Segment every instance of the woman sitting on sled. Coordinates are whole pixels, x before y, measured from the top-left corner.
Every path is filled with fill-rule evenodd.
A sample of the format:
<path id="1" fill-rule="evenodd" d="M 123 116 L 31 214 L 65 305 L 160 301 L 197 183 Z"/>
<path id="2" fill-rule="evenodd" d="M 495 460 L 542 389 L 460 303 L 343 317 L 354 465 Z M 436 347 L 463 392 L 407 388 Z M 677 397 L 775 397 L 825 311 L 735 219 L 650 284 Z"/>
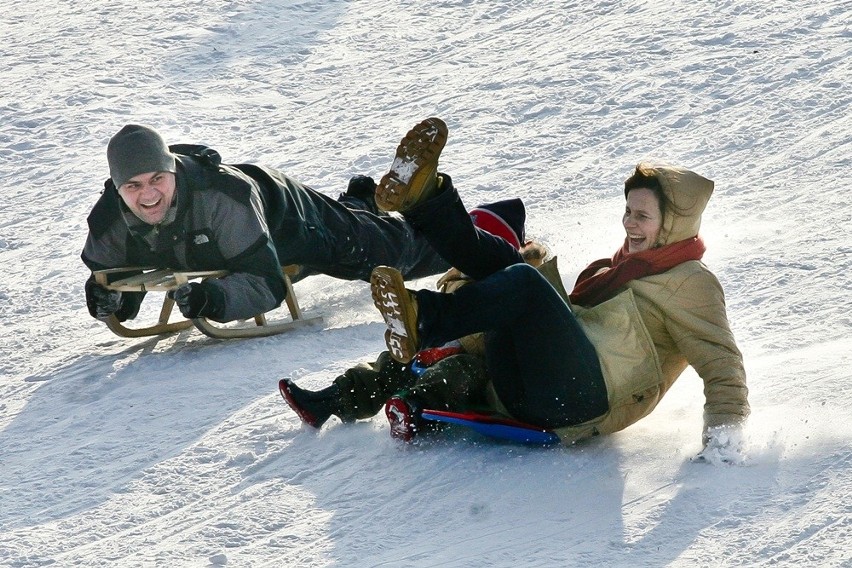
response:
<path id="1" fill-rule="evenodd" d="M 700 261 L 706 248 L 698 234 L 702 213 L 713 190 L 713 182 L 685 169 L 666 165 L 639 164 L 625 183 L 624 243 L 612 258 L 595 261 L 582 272 L 567 302 L 559 292 L 562 284 L 525 263 L 519 252 L 504 240 L 475 227 L 449 177 L 437 174 L 438 158 L 448 135 L 444 122 L 434 118 L 419 124 L 403 139 L 391 169 L 378 186 L 375 197 L 380 209 L 402 212 L 447 262 L 474 280 L 451 294 L 407 289 L 397 271 L 378 266 L 370 277 L 374 300 L 387 325 L 385 339 L 392 358 L 407 364 L 418 351 L 443 345 L 473 333 L 484 332 L 486 382 L 480 393 L 496 413 L 555 432 L 566 443 L 623 429 L 650 413 L 689 364 L 703 380 L 705 397 L 703 440 L 706 446 L 728 439 L 724 429 L 739 426 L 750 413 L 742 358 L 730 329 L 722 288 L 713 273 Z M 394 436 L 409 440 L 422 429 L 420 400 L 404 393 L 386 401 Z"/>

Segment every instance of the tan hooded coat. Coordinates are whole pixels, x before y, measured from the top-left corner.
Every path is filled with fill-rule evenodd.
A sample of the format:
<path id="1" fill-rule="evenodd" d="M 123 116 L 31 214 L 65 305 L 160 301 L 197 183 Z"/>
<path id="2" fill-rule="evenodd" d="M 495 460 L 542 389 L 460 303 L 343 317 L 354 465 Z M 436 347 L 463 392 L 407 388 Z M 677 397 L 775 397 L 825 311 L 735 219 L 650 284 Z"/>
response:
<path id="1" fill-rule="evenodd" d="M 704 381 L 704 428 L 742 422 L 749 414 L 748 393 L 742 357 L 729 327 L 723 291 L 718 280 L 701 261 L 687 261 L 663 273 L 630 281 L 619 294 L 609 300 L 591 308 L 569 305 L 597 351 L 607 388 L 610 410 L 603 416 L 579 425 L 555 430 L 564 443 L 570 443 L 592 436 L 613 433 L 629 426 L 650 413 L 689 364 Z M 713 191 L 713 182 L 687 170 L 670 166 L 640 164 L 640 168 L 658 179 L 671 205 L 665 212 L 658 242 L 660 246 L 698 235 L 702 213 Z M 567 302 L 568 298 L 554 263 L 547 263 L 540 269 Z M 488 398 L 497 411 L 509 414 L 491 388 Z"/>
<path id="2" fill-rule="evenodd" d="M 691 365 L 703 381 L 705 398 L 704 413 L 705 433 L 707 427 L 741 422 L 749 415 L 748 392 L 742 356 L 737 347 L 727 319 L 724 293 L 718 280 L 701 261 L 687 261 L 663 273 L 633 280 L 614 298 L 591 308 L 571 307 L 598 352 L 609 394 L 610 411 L 602 417 L 574 427 L 562 428 L 556 431 L 566 443 L 595 435 L 616 432 L 634 423 L 651 412 L 687 366 Z M 665 245 L 698 235 L 703 211 L 713 191 L 713 182 L 685 169 L 669 166 L 640 164 L 640 168 L 658 179 L 671 205 L 664 213 L 658 244 Z"/>

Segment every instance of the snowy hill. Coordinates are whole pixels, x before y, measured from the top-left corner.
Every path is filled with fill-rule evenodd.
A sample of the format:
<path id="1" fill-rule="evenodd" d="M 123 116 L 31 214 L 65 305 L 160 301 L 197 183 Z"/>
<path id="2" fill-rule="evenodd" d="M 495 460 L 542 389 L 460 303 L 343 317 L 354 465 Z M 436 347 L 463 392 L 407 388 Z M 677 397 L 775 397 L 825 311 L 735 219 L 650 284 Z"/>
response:
<path id="1" fill-rule="evenodd" d="M 0 229 L 0 566 L 119 566 L 852 566 L 852 381 L 852 277 L 852 209 L 849 196 L 852 147 L 852 8 L 846 0 L 677 2 L 408 0 L 221 2 L 0 0 L 3 67 L 0 91 L 0 174 L 4 187 Z M 427 116 L 441 116 L 451 129 L 441 168 L 452 175 L 468 204 L 521 195 L 529 206 L 529 232 L 552 247 L 568 284 L 589 261 L 612 254 L 621 242 L 622 182 L 639 159 L 656 158 L 688 166 L 717 182 L 701 229 L 709 247 L 705 259 L 725 287 L 732 326 L 746 361 L 753 414 L 748 426 L 748 462 L 739 468 L 690 462 L 700 448 L 702 384 L 689 370 L 650 417 L 619 434 L 571 447 L 541 449 L 494 443 L 458 430 L 406 448 L 391 440 L 383 417 L 346 427 L 333 420 L 318 433 L 303 429 L 276 392 L 277 379 L 287 375 L 312 388 L 325 386 L 342 370 L 383 350 L 382 327 L 365 284 L 317 277 L 296 284 L 304 309 L 326 314 L 326 327 L 265 339 L 214 341 L 195 331 L 149 340 L 120 339 L 88 315 L 83 296 L 85 219 L 108 173 L 105 154 L 107 139 L 128 121 L 154 125 L 173 142 L 209 143 L 229 162 L 252 161 L 276 167 L 334 197 L 355 173 L 382 175 L 403 132 Z"/>

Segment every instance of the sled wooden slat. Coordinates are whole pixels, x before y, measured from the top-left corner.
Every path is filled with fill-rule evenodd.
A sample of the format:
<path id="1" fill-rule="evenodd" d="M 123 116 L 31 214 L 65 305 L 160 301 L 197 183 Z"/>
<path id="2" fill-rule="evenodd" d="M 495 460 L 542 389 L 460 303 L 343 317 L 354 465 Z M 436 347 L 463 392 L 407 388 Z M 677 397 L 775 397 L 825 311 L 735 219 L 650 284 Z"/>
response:
<path id="1" fill-rule="evenodd" d="M 110 330 L 122 337 L 143 337 L 178 332 L 194 326 L 206 335 L 214 338 L 221 339 L 269 336 L 323 322 L 322 316 L 304 317 L 296 297 L 289 275 L 297 273 L 298 267 L 282 267 L 287 295 L 286 303 L 292 318 L 290 321 L 268 321 L 265 314 L 259 314 L 253 317 L 255 325 L 229 326 L 222 325 L 203 317 L 170 322 L 175 301 L 165 295 L 157 323 L 146 327 L 136 328 L 127 327 L 113 315 L 104 320 Z M 173 290 L 190 281 L 198 279 L 219 278 L 226 276 L 229 271 L 176 271 L 146 267 L 130 267 L 98 271 L 94 272 L 96 282 L 109 289 L 125 292 L 166 292 Z M 110 275 L 139 271 L 142 273 L 109 282 Z"/>

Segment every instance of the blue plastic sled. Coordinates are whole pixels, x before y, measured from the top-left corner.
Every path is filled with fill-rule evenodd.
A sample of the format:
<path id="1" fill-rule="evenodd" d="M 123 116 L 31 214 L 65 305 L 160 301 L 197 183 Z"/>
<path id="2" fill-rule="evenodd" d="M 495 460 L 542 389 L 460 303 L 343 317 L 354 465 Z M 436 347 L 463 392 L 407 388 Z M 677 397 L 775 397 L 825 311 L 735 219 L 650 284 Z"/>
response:
<path id="1" fill-rule="evenodd" d="M 554 432 L 546 430 L 527 424 L 502 417 L 488 414 L 473 412 L 462 413 L 428 409 L 422 411 L 422 418 L 428 420 L 455 424 L 470 428 L 479 433 L 488 437 L 520 443 L 539 445 L 552 445 L 560 443 L 560 439 Z"/>

